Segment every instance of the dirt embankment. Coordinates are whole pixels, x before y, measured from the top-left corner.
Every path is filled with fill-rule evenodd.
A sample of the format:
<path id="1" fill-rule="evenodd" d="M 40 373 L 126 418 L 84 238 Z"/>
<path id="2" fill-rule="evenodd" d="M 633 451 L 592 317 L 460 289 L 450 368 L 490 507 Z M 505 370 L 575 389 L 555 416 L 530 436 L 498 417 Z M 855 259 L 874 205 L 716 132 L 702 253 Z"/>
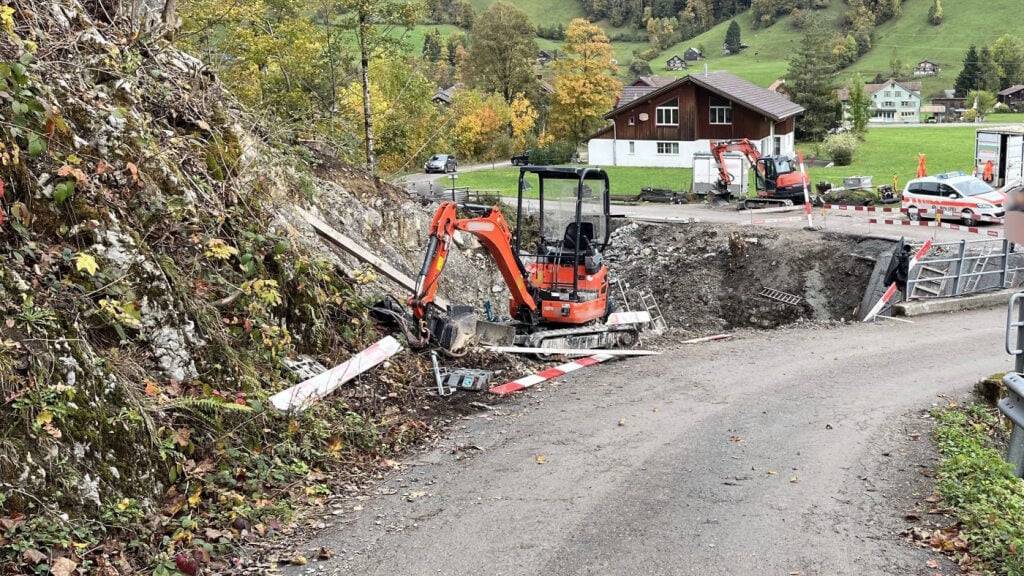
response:
<path id="1" fill-rule="evenodd" d="M 615 231 L 606 254 L 613 275 L 622 281 L 630 298 L 638 291 L 649 291 L 655 296 L 671 328 L 688 333 L 703 334 L 742 327 L 771 328 L 804 320 L 833 321 L 849 320 L 854 316 L 873 268 L 872 258 L 891 247 L 890 242 L 800 231 L 704 224 L 670 225 L 633 222 Z M 759 295 L 766 287 L 801 298 L 798 304 L 786 304 Z M 622 299 L 616 286 L 614 294 L 618 300 Z"/>

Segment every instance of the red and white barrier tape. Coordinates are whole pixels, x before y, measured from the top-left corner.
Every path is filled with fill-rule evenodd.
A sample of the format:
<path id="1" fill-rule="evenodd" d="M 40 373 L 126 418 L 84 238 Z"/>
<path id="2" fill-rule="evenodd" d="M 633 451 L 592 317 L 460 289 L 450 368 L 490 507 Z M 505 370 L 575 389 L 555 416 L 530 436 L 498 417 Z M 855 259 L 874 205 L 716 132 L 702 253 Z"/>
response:
<path id="1" fill-rule="evenodd" d="M 840 211 L 867 212 L 917 214 L 932 214 L 932 210 L 925 208 L 903 208 L 870 206 L 848 205 L 824 204 L 821 209 Z M 979 214 L 972 217 L 978 221 L 1004 223 L 1004 218 L 1000 217 Z M 957 219 L 957 215 L 944 215 L 944 218 Z"/>
<path id="2" fill-rule="evenodd" d="M 615 356 L 606 354 L 599 354 L 583 358 L 554 367 L 490 388 L 488 392 L 501 396 L 506 396 L 551 379 L 559 377 L 579 369 L 606 361 Z"/>
<path id="3" fill-rule="evenodd" d="M 872 218 L 867 221 L 868 224 L 876 224 L 944 228 L 963 231 L 993 237 L 1002 237 L 1004 232 L 1000 229 L 984 229 L 977 227 L 946 223 L 941 222 L 900 220 L 886 219 L 876 219 Z"/>
<path id="4" fill-rule="evenodd" d="M 863 322 L 868 322 L 874 319 L 889 302 L 897 291 L 897 285 L 894 281 L 888 288 L 880 299 L 864 318 Z M 932 244 L 932 240 L 927 240 L 908 262 L 908 273 L 915 267 L 931 248 Z"/>

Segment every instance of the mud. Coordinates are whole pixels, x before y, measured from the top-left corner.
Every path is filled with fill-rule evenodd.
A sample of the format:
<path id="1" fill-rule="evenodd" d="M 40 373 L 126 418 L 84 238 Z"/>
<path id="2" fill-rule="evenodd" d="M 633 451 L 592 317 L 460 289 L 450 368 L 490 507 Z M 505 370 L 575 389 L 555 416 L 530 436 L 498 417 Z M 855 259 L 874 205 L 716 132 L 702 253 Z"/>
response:
<path id="1" fill-rule="evenodd" d="M 803 231 L 704 224 L 669 225 L 633 222 L 615 231 L 605 255 L 614 277 L 622 282 L 626 296 L 613 284 L 613 294 L 621 310 L 628 299 L 634 308 L 637 292 L 648 291 L 655 296 L 670 327 L 688 333 L 703 334 L 738 328 L 772 328 L 803 321 L 845 321 L 854 318 L 873 268 L 870 258 L 892 248 L 891 243 L 879 240 Z M 793 305 L 781 303 L 758 295 L 765 287 L 800 297 L 800 303 Z"/>

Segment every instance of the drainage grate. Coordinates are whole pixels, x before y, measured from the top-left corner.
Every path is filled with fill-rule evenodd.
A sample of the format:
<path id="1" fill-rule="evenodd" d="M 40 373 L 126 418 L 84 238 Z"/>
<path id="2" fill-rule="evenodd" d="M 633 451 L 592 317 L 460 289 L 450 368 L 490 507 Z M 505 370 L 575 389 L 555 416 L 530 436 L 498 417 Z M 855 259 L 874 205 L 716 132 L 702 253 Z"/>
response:
<path id="1" fill-rule="evenodd" d="M 764 288 L 758 295 L 762 297 L 789 305 L 799 305 L 803 300 L 801 297 L 794 295 L 769 288 Z"/>

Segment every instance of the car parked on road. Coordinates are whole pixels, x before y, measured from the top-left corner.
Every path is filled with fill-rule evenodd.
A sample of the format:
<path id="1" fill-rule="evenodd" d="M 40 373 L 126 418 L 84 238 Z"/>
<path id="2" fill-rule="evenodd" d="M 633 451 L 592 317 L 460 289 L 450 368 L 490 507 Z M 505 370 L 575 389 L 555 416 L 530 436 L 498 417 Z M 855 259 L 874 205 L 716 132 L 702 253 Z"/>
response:
<path id="1" fill-rule="evenodd" d="M 944 174 L 913 179 L 907 183 L 902 193 L 902 205 L 911 220 L 918 220 L 922 217 L 934 217 L 941 213 L 943 219 L 961 220 L 965 225 L 972 226 L 982 220 L 1004 217 L 1007 195 L 996 190 L 979 178 L 958 172 Z"/>
<path id="2" fill-rule="evenodd" d="M 424 171 L 429 174 L 432 173 L 452 173 L 457 171 L 458 164 L 455 156 L 446 154 L 435 154 L 424 164 Z"/>
<path id="3" fill-rule="evenodd" d="M 526 166 L 530 165 L 530 158 L 531 150 L 527 150 L 519 154 L 512 156 L 511 161 L 512 166 Z"/>

